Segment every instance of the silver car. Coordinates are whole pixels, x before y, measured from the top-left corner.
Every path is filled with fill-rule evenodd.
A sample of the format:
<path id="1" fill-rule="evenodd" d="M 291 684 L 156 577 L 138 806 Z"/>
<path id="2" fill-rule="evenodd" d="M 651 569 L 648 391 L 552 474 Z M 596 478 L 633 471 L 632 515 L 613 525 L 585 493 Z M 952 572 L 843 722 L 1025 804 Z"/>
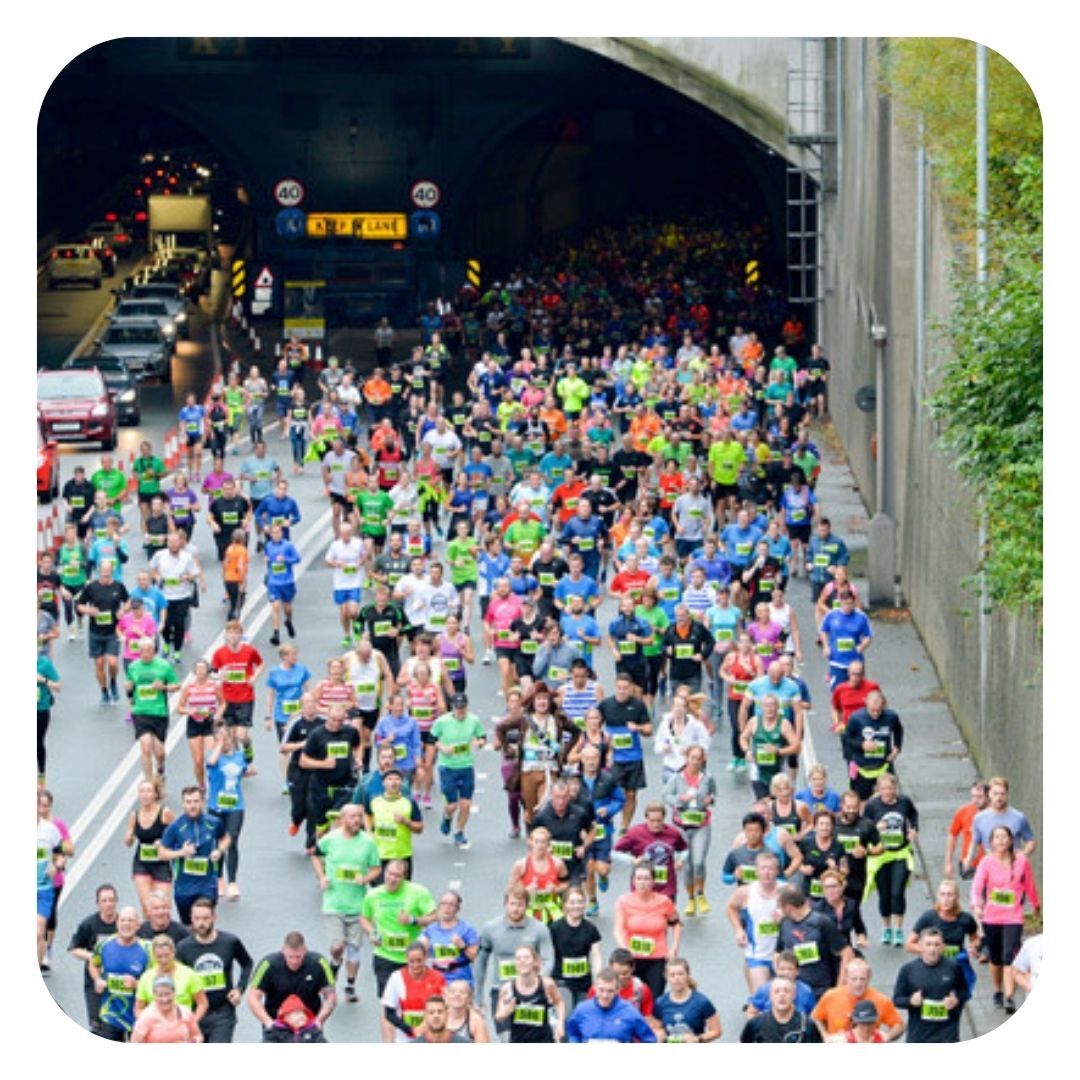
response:
<path id="1" fill-rule="evenodd" d="M 122 359 L 136 379 L 142 379 L 148 376 L 161 378 L 164 383 L 171 383 L 171 371 L 172 343 L 164 337 L 156 318 L 128 319 L 112 323 L 107 326 L 102 337 L 94 343 L 99 353 Z"/>
<path id="2" fill-rule="evenodd" d="M 116 294 L 124 300 L 151 300 L 163 303 L 177 329 L 178 336 L 184 338 L 189 337 L 188 313 L 187 315 L 188 302 L 178 285 L 167 282 L 150 282 L 134 283 L 128 285 L 124 292 Z"/>
<path id="3" fill-rule="evenodd" d="M 144 321 L 150 318 L 157 322 L 165 339 L 171 343 L 176 340 L 178 331 L 177 324 L 170 312 L 169 307 L 162 299 L 130 299 L 124 298 L 119 300 L 116 307 L 109 315 L 110 324 L 117 325 L 133 321 Z"/>

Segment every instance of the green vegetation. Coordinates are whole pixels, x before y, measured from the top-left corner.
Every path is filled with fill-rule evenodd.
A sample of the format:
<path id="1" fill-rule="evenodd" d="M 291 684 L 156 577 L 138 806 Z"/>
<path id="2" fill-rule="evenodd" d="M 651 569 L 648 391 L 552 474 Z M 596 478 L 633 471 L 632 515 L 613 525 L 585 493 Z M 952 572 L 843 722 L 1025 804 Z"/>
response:
<path id="1" fill-rule="evenodd" d="M 1012 610 L 1028 609 L 1041 616 L 1043 560 L 1042 548 L 1043 420 L 1042 416 L 1043 320 L 1042 277 L 1042 126 L 1037 104 L 1023 77 L 999 54 L 988 53 L 989 115 L 988 203 L 989 262 L 987 287 L 977 285 L 974 261 L 975 189 L 975 45 L 958 39 L 891 39 L 880 56 L 883 87 L 894 99 L 900 120 L 919 130 L 946 199 L 961 253 L 952 267 L 954 309 L 937 330 L 948 358 L 935 370 L 936 389 L 928 404 L 941 425 L 941 445 L 954 455 L 956 467 L 980 497 L 986 512 L 987 542 L 982 564 L 991 601 Z"/>

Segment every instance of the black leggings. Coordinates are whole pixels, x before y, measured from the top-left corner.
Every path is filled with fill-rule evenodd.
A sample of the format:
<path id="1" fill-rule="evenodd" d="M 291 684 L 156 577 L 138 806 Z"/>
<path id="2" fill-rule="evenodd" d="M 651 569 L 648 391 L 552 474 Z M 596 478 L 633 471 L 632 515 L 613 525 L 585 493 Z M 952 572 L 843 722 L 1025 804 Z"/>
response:
<path id="1" fill-rule="evenodd" d="M 740 744 L 739 714 L 742 700 L 729 697 L 727 701 L 728 716 L 731 728 L 731 746 L 732 758 L 741 759 L 745 758 L 745 753 Z"/>
<path id="2" fill-rule="evenodd" d="M 1022 924 L 989 924 L 984 922 L 983 927 L 991 964 L 998 966 L 1007 966 L 1015 960 L 1020 948 L 1023 928 Z"/>
<path id="3" fill-rule="evenodd" d="M 215 812 L 225 826 L 226 833 L 230 838 L 230 844 L 225 853 L 225 877 L 227 882 L 236 882 L 239 859 L 239 836 L 243 826 L 245 811 L 240 809 Z"/>
<path id="4" fill-rule="evenodd" d="M 884 918 L 890 916 L 903 916 L 906 911 L 906 902 L 905 891 L 909 873 L 907 862 L 903 859 L 897 859 L 882 866 L 876 874 L 875 883 L 879 897 L 879 913 Z"/>
<path id="5" fill-rule="evenodd" d="M 655 1000 L 664 994 L 666 981 L 665 976 L 666 959 L 634 958 L 634 974 L 642 980 L 649 988 Z"/>
<path id="6" fill-rule="evenodd" d="M 69 627 L 75 622 L 76 618 L 75 606 L 74 601 L 74 597 L 69 597 L 62 597 L 65 625 Z"/>
<path id="7" fill-rule="evenodd" d="M 178 653 L 182 648 L 185 634 L 187 618 L 191 602 L 189 599 L 168 600 L 166 612 L 166 619 L 162 637 L 165 645 L 174 648 Z"/>
<path id="8" fill-rule="evenodd" d="M 38 774 L 43 776 L 46 772 L 46 735 L 51 717 L 51 713 L 49 709 L 43 710 L 38 709 L 37 714 L 37 766 Z"/>
<path id="9" fill-rule="evenodd" d="M 229 581 L 224 584 L 229 600 L 227 620 L 238 619 L 246 598 L 246 592 L 243 588 L 243 583 L 236 581 Z"/>

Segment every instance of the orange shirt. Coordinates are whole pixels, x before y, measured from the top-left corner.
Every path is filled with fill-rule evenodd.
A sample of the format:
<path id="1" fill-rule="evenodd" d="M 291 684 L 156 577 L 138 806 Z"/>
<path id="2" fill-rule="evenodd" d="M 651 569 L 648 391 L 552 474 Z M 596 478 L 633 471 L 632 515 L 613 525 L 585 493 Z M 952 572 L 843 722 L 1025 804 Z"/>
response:
<path id="1" fill-rule="evenodd" d="M 869 1000 L 876 1006 L 880 1023 L 890 1027 L 897 1025 L 902 1021 L 900 1015 L 890 998 L 872 987 L 868 987 L 863 999 L 856 999 L 845 986 L 831 988 L 820 999 L 812 1014 L 813 1019 L 825 1023 L 827 1027 L 827 1033 L 831 1035 L 849 1030 L 851 1026 L 851 1014 L 858 1000 Z"/>
<path id="2" fill-rule="evenodd" d="M 975 805 L 970 802 L 958 810 L 952 820 L 949 830 L 950 835 L 961 837 L 960 855 L 962 859 L 968 859 L 973 839 L 972 826 L 974 817 L 979 811 Z M 977 865 L 984 855 L 984 851 L 980 845 L 972 861 L 973 865 Z"/>
<path id="3" fill-rule="evenodd" d="M 247 548 L 241 544 L 230 544 L 226 550 L 224 562 L 224 581 L 229 582 L 242 582 L 246 581 L 250 558 Z"/>
<path id="4" fill-rule="evenodd" d="M 384 379 L 372 377 L 365 381 L 362 392 L 367 401 L 375 405 L 382 405 L 390 399 L 392 393 L 390 385 Z"/>
<path id="5" fill-rule="evenodd" d="M 760 341 L 748 342 L 742 347 L 741 360 L 744 367 L 748 367 L 751 371 L 764 356 L 764 348 Z"/>
<path id="6" fill-rule="evenodd" d="M 644 959 L 662 959 L 668 956 L 668 924 L 677 920 L 677 911 L 673 902 L 664 894 L 654 891 L 647 899 L 643 899 L 635 892 L 625 894 L 618 899 L 616 906 L 617 924 L 620 918 L 624 929 L 626 946 L 637 957 Z"/>
<path id="7" fill-rule="evenodd" d="M 545 408 L 540 411 L 539 416 L 542 423 L 546 425 L 549 431 L 549 438 L 553 441 L 565 434 L 568 428 L 568 422 L 563 412 L 557 408 Z"/>
<path id="8" fill-rule="evenodd" d="M 636 449 L 644 451 L 651 440 L 661 429 L 662 424 L 659 416 L 652 412 L 648 412 L 643 415 L 635 416 L 630 424 L 630 432 L 633 444 Z"/>

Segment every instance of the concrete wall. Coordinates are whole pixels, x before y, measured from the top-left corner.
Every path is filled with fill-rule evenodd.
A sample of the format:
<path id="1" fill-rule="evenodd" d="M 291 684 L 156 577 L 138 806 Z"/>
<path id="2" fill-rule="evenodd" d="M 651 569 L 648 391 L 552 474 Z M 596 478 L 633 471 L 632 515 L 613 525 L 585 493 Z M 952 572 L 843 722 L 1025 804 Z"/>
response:
<path id="1" fill-rule="evenodd" d="M 889 414 L 883 437 L 886 453 L 885 507 L 898 523 L 898 568 L 902 590 L 979 772 L 1005 775 L 1011 779 L 1013 802 L 1030 815 L 1038 832 L 1042 821 L 1042 661 L 1037 629 L 1030 620 L 996 612 L 980 620 L 978 595 L 961 584 L 975 573 L 978 538 L 975 502 L 935 444 L 938 429 L 921 403 L 934 385 L 934 365 L 940 362 L 945 344 L 928 331 L 922 385 L 919 378 L 916 258 L 918 156 L 912 140 L 894 124 L 889 104 L 878 96 L 873 83 L 873 41 L 845 40 L 843 47 L 843 149 L 838 193 L 827 206 L 830 293 L 824 314 L 832 373 L 830 399 L 833 416 L 869 509 L 877 510 L 876 465 L 870 449 L 876 418 L 853 407 L 857 388 L 875 381 L 875 357 L 868 327 L 875 321 L 888 325 L 886 396 Z M 933 168 L 926 169 L 925 321 L 945 318 L 950 302 L 948 271 L 955 251 L 934 186 Z M 988 679 L 980 689 L 980 634 L 986 633 Z"/>

